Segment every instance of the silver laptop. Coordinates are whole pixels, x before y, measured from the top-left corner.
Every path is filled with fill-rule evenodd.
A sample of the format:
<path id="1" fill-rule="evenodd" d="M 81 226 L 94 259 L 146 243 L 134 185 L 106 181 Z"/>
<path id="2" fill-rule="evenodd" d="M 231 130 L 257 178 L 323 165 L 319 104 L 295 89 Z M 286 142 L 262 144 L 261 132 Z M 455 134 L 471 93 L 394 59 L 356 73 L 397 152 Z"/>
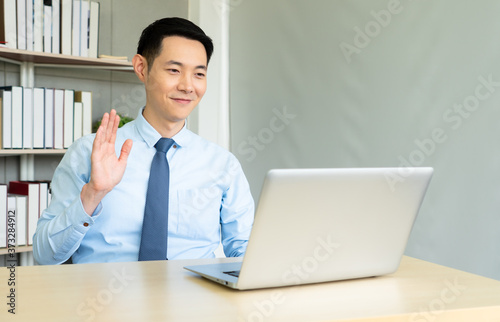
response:
<path id="1" fill-rule="evenodd" d="M 204 277 L 232 288 L 243 290 L 314 283 L 377 276 L 395 272 L 399 266 L 412 228 L 432 175 L 433 168 L 400 168 L 289 169 L 276 169 L 268 171 L 263 185 L 247 250 L 242 262 L 189 266 L 184 268 Z"/>

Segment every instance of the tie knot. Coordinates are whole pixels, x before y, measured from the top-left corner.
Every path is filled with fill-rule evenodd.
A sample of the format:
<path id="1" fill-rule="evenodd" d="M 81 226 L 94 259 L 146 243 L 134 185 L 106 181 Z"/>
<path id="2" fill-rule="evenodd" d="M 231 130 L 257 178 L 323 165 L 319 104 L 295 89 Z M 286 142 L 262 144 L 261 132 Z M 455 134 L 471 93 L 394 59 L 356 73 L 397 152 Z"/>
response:
<path id="1" fill-rule="evenodd" d="M 170 147 L 171 147 L 174 142 L 175 141 L 169 138 L 162 138 L 155 144 L 155 148 L 157 149 L 157 152 L 161 152 L 166 153 Z"/>

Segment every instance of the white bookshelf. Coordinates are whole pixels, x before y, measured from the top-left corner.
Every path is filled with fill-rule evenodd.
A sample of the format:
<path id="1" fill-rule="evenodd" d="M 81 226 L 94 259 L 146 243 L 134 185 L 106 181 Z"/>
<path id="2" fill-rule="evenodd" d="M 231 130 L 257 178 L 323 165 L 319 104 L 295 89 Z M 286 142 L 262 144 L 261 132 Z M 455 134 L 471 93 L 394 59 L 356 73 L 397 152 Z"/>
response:
<path id="1" fill-rule="evenodd" d="M 116 70 L 120 71 L 133 71 L 131 62 L 122 60 L 81 57 L 58 54 L 37 52 L 0 47 L 0 61 L 19 65 L 20 71 L 20 86 L 27 87 L 35 87 L 34 81 L 35 71 L 36 67 L 57 68 L 66 68 L 70 69 L 75 68 Z M 68 149 L 0 149 L 0 157 L 20 156 L 20 167 L 19 180 L 34 180 L 35 155 L 63 155 Z M 20 246 L 15 248 L 16 253 L 21 254 L 21 265 L 31 262 L 28 255 L 32 250 L 32 246 Z M 0 248 L 0 256 L 8 254 L 8 248 Z M 15 84 L 5 84 L 9 86 Z"/>
<path id="2" fill-rule="evenodd" d="M 64 68 L 76 68 L 97 69 L 116 70 L 131 71 L 133 70 L 131 62 L 122 60 L 81 57 L 50 53 L 37 52 L 0 47 L 0 61 L 16 64 L 20 66 L 20 86 L 27 87 L 35 87 L 34 81 L 35 71 L 35 67 Z M 0 156 L 20 156 L 20 180 L 34 180 L 33 176 L 34 162 L 34 155 L 45 155 L 49 154 L 58 155 L 62 155 L 67 150 L 34 149 L 30 150 L 15 149 L 11 150 L 0 150 Z"/>
<path id="3" fill-rule="evenodd" d="M 16 246 L 14 249 L 16 254 L 17 253 L 21 253 L 30 252 L 34 249 L 33 248 L 32 246 Z M 9 252 L 8 248 L 0 248 L 0 256 L 9 254 Z"/>
<path id="4" fill-rule="evenodd" d="M 68 150 L 66 149 L 0 149 L 0 157 L 11 156 L 32 155 L 30 154 L 37 155 L 62 155 Z"/>
<path id="5" fill-rule="evenodd" d="M 0 47 L 0 59 L 9 62 L 21 65 L 30 63 L 36 65 L 48 67 L 71 68 L 88 68 L 92 69 L 101 68 L 112 70 L 132 70 L 132 65 L 129 61 L 109 59 L 97 58 L 92 58 L 66 55 L 49 53 L 37 52 Z"/>

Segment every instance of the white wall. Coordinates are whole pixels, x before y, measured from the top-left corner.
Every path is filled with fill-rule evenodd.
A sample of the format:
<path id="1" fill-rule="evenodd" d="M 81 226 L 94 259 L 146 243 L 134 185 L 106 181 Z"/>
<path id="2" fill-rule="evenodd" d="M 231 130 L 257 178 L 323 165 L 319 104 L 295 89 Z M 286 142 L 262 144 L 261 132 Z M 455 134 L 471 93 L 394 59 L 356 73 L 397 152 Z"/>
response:
<path id="1" fill-rule="evenodd" d="M 291 167 L 342 167 L 433 166 L 435 173 L 406 250 L 407 255 L 500 279 L 500 128 L 497 123 L 500 118 L 500 40 L 500 2 L 492 0 L 467 2 L 448 0 L 425 1 L 395 0 L 274 0 L 230 1 L 230 83 L 231 149 L 241 161 L 257 200 L 265 172 L 270 168 Z"/>
<path id="2" fill-rule="evenodd" d="M 229 150 L 229 61 L 228 57 L 229 51 L 229 12 L 227 9 L 229 0 L 213 0 L 209 1 L 197 0 L 189 0 L 189 19 L 202 28 L 207 35 L 212 39 L 214 46 L 214 51 L 208 66 L 207 78 L 208 80 L 207 90 L 203 99 L 198 106 L 192 113 L 188 120 L 188 127 L 193 131 L 203 137 L 218 144 Z"/>

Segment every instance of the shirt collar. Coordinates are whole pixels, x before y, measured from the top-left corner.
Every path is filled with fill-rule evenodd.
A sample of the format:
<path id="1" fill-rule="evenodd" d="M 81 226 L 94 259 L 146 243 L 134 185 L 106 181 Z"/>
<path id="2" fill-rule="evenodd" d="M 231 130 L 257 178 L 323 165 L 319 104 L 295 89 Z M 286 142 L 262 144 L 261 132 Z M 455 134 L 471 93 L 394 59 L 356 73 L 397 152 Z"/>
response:
<path id="1" fill-rule="evenodd" d="M 139 133 L 149 147 L 154 147 L 157 141 L 162 137 L 147 121 L 144 117 L 142 113 L 145 107 L 139 109 L 138 115 L 136 119 L 136 125 Z M 187 121 L 181 130 L 175 135 L 172 138 L 179 147 L 187 147 L 194 137 L 194 133 L 186 128 Z"/>

